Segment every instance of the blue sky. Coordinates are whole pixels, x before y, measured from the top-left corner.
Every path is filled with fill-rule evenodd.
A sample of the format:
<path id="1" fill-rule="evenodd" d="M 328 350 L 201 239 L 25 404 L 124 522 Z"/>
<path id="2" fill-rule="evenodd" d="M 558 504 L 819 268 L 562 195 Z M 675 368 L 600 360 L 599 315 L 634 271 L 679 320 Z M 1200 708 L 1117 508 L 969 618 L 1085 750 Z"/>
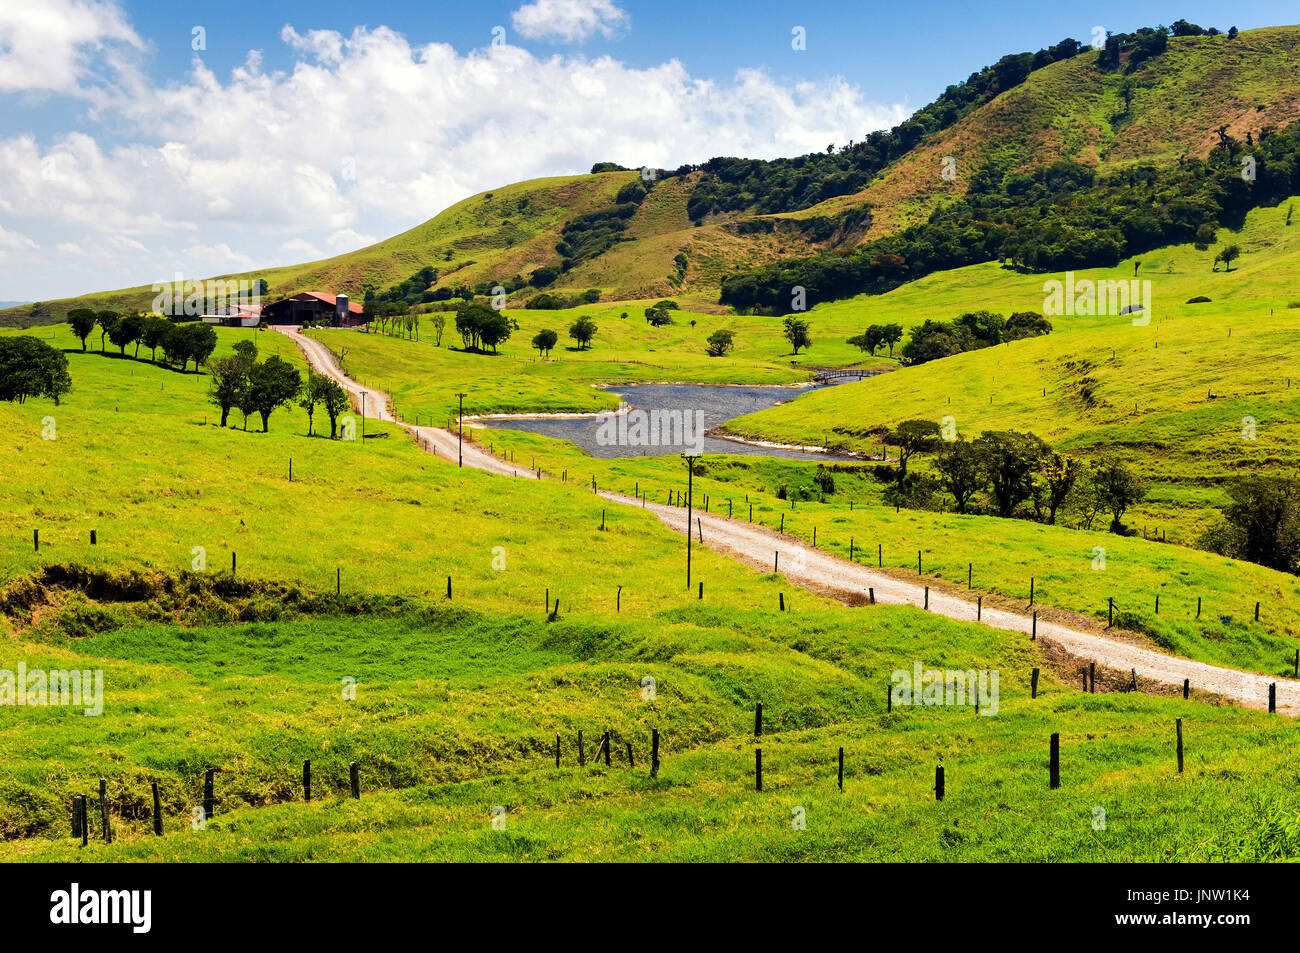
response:
<path id="1" fill-rule="evenodd" d="M 584 171 L 596 160 L 671 166 L 727 153 L 771 157 L 821 149 L 893 124 L 971 72 L 1009 52 L 1038 49 L 1070 35 L 1085 42 L 1097 25 L 1117 33 L 1184 17 L 1205 26 L 1252 28 L 1299 20 L 1294 3 L 1264 2 L 1236 10 L 1222 3 L 966 3 L 700 2 L 621 0 L 518 0 L 512 3 L 356 2 L 27 0 L 0 9 L 0 300 L 46 298 L 167 279 L 179 272 L 192 277 L 320 258 L 359 247 L 418 223 L 465 196 L 522 178 Z M 795 26 L 806 30 L 806 50 L 790 48 Z M 194 50 L 194 28 L 201 27 L 204 49 Z"/>

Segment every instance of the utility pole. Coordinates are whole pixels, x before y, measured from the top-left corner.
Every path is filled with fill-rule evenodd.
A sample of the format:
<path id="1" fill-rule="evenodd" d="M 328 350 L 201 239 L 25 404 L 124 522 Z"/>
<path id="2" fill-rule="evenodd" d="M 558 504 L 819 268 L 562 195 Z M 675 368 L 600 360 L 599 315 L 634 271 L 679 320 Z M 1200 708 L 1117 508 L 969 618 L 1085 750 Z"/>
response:
<path id="1" fill-rule="evenodd" d="M 364 441 L 365 433 L 365 410 L 366 392 L 363 390 L 361 394 L 361 428 L 362 438 Z"/>
<path id="2" fill-rule="evenodd" d="M 459 399 L 458 424 L 458 466 L 463 467 L 463 451 L 462 447 L 463 419 L 463 399 L 466 393 L 457 393 L 456 395 Z"/>
<path id="3" fill-rule="evenodd" d="M 689 591 L 691 584 L 691 555 L 692 543 L 691 536 L 693 469 L 693 464 L 700 456 L 683 454 L 683 458 L 686 462 L 688 473 L 688 485 L 687 504 L 688 514 L 686 526 L 687 548 L 686 575 L 686 587 Z"/>

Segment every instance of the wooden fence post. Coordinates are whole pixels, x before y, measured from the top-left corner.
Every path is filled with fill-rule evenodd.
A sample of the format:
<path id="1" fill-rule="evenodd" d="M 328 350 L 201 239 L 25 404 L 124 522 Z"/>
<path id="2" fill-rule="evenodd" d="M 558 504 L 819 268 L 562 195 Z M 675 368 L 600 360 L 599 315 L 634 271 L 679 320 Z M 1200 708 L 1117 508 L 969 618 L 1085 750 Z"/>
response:
<path id="1" fill-rule="evenodd" d="M 1095 661 L 1089 663 L 1089 693 L 1095 693 Z"/>
<path id="2" fill-rule="evenodd" d="M 1049 784 L 1051 789 L 1056 789 L 1060 787 L 1059 768 L 1059 733 L 1052 733 L 1050 741 L 1050 759 Z"/>
<path id="3" fill-rule="evenodd" d="M 630 742 L 625 742 L 628 760 L 629 764 L 629 768 L 634 768 L 633 751 L 632 746 Z"/>
<path id="4" fill-rule="evenodd" d="M 214 815 L 214 772 L 212 768 L 205 771 L 204 788 L 203 811 L 205 820 L 210 820 Z"/>
<path id="5" fill-rule="evenodd" d="M 1178 774 L 1183 773 L 1184 761 L 1182 725 L 1181 718 L 1176 718 L 1177 747 L 1177 754 Z"/>
<path id="6" fill-rule="evenodd" d="M 982 595 L 977 598 L 977 621 L 982 621 Z"/>
<path id="7" fill-rule="evenodd" d="M 651 773 L 652 777 L 656 776 L 660 765 L 659 756 L 659 730 L 656 728 L 652 730 L 652 738 Z"/>
<path id="8" fill-rule="evenodd" d="M 943 801 L 945 788 L 944 783 L 944 766 L 941 764 L 936 767 L 935 780 L 935 792 L 937 801 Z"/>
<path id="9" fill-rule="evenodd" d="M 352 761 L 349 766 L 350 772 L 350 783 L 352 796 L 355 800 L 360 798 L 359 767 L 358 762 Z"/>
<path id="10" fill-rule="evenodd" d="M 87 797 L 82 794 L 79 799 L 80 827 L 83 847 L 88 846 L 88 820 Z"/>
<path id="11" fill-rule="evenodd" d="M 304 801 L 308 804 L 311 800 L 311 761 L 308 759 L 303 761 L 303 781 Z"/>
<path id="12" fill-rule="evenodd" d="M 1037 690 L 1040 671 L 1039 668 L 1033 668 L 1031 676 L 1031 699 L 1036 699 Z"/>
<path id="13" fill-rule="evenodd" d="M 754 731 L 755 737 L 761 737 L 762 733 L 762 702 L 756 703 L 755 712 Z"/>
<path id="14" fill-rule="evenodd" d="M 153 810 L 153 826 L 155 835 L 161 836 L 163 833 L 163 827 L 159 789 L 156 780 L 151 783 Z"/>
<path id="15" fill-rule="evenodd" d="M 1271 714 L 1276 712 L 1276 683 L 1270 683 L 1269 690 L 1269 706 L 1268 711 Z"/>
<path id="16" fill-rule="evenodd" d="M 1185 701 L 1189 698 L 1190 686 L 1190 679 L 1185 677 L 1183 685 L 1183 697 Z"/>
<path id="17" fill-rule="evenodd" d="M 762 792 L 762 749 L 759 747 L 755 749 L 755 772 L 756 790 Z"/>
<path id="18" fill-rule="evenodd" d="M 844 747 L 840 745 L 838 753 L 838 779 L 837 777 L 838 788 L 842 793 L 843 789 L 844 752 Z"/>
<path id="19" fill-rule="evenodd" d="M 555 764 L 558 769 L 560 767 L 561 757 L 561 745 L 559 732 L 557 732 L 555 742 Z"/>
<path id="20" fill-rule="evenodd" d="M 579 729 L 578 732 L 578 754 L 580 767 L 585 766 L 585 754 L 583 734 L 583 730 Z"/>
<path id="21" fill-rule="evenodd" d="M 1038 611 L 1034 610 L 1032 617 L 1031 640 L 1036 640 L 1036 632 Z"/>

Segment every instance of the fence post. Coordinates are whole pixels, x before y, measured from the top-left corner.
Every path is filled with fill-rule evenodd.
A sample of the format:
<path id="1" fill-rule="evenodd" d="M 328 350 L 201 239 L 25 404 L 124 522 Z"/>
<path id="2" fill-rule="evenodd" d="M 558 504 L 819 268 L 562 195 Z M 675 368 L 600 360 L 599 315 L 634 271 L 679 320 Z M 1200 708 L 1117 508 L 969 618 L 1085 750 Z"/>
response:
<path id="1" fill-rule="evenodd" d="M 1056 789 L 1060 787 L 1059 770 L 1059 733 L 1052 733 L 1050 741 L 1050 761 L 1049 784 L 1051 789 Z"/>
<path id="2" fill-rule="evenodd" d="M 580 767 L 585 766 L 585 754 L 583 734 L 583 730 L 579 729 L 578 732 L 578 755 Z"/>
<path id="3" fill-rule="evenodd" d="M 756 703 L 755 712 L 754 733 L 756 737 L 761 737 L 762 733 L 762 702 Z"/>
<path id="4" fill-rule="evenodd" d="M 844 750 L 844 747 L 840 745 L 838 755 L 838 788 L 842 793 L 843 789 Z"/>
<path id="5" fill-rule="evenodd" d="M 311 801 L 311 761 L 308 759 L 303 762 L 303 779 L 304 801 L 308 803 Z"/>
<path id="6" fill-rule="evenodd" d="M 659 767 L 659 730 L 656 728 L 652 730 L 652 756 L 651 775 L 656 777 Z"/>
<path id="7" fill-rule="evenodd" d="M 1032 616 L 1031 640 L 1036 640 L 1037 615 L 1039 615 L 1035 609 Z"/>
<path id="8" fill-rule="evenodd" d="M 944 796 L 944 766 L 941 764 L 936 767 L 935 782 L 935 792 L 937 801 L 942 801 Z"/>
<path id="9" fill-rule="evenodd" d="M 99 784 L 99 796 L 103 838 L 106 843 L 111 843 L 112 837 L 106 779 L 100 777 Z"/>
<path id="10" fill-rule="evenodd" d="M 755 749 L 755 772 L 756 790 L 762 792 L 762 749 L 759 747 Z"/>
<path id="11" fill-rule="evenodd" d="M 1276 712 L 1276 683 L 1270 683 L 1269 690 L 1269 713 L 1271 714 Z"/>
<path id="12" fill-rule="evenodd" d="M 1183 685 L 1183 697 L 1186 701 L 1189 697 L 1190 687 L 1190 678 L 1185 678 Z"/>
<path id="13" fill-rule="evenodd" d="M 1177 752 L 1178 774 L 1183 773 L 1184 760 L 1183 747 L 1182 725 L 1181 718 L 1176 718 L 1177 745 Z"/>
<path id="14" fill-rule="evenodd" d="M 153 781 L 151 784 L 153 808 L 153 826 L 155 835 L 161 836 L 163 833 L 163 825 L 161 813 L 160 795 L 157 782 Z"/>
<path id="15" fill-rule="evenodd" d="M 1039 668 L 1033 668 L 1031 676 L 1031 699 L 1036 699 L 1037 690 L 1040 671 Z"/>
<path id="16" fill-rule="evenodd" d="M 207 769 L 205 772 L 203 810 L 205 820 L 210 820 L 214 815 L 214 769 Z"/>
<path id="17" fill-rule="evenodd" d="M 350 764 L 350 782 L 352 797 L 359 800 L 360 795 L 359 772 L 359 763 L 353 760 Z"/>

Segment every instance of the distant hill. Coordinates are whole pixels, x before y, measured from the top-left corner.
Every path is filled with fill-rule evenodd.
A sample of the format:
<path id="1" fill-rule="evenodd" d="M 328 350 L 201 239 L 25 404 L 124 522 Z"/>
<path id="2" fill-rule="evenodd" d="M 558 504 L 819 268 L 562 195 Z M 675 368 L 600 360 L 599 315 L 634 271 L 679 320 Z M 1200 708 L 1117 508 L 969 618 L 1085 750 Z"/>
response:
<path id="1" fill-rule="evenodd" d="M 316 262 L 217 277 L 266 279 L 273 297 L 309 290 L 349 293 L 356 301 L 376 292 L 414 305 L 503 285 L 516 305 L 545 290 L 569 295 L 595 288 L 605 301 L 673 296 L 715 310 L 724 277 L 790 259 L 841 254 L 920 222 L 986 178 L 1021 175 L 1066 159 L 1104 172 L 1144 166 L 1168 168 L 1211 153 L 1223 132 L 1238 142 L 1253 141 L 1263 130 L 1284 128 L 1300 116 L 1300 27 L 1282 26 L 1229 35 L 1172 36 L 1152 53 L 1152 30 L 1114 39 L 1114 50 L 1096 51 L 1069 41 L 1032 53 L 1012 54 L 957 85 L 898 127 L 837 151 L 772 162 L 725 159 L 658 172 L 649 184 L 634 170 L 617 170 L 520 182 L 470 197 L 408 231 L 363 249 Z M 0 325 L 59 322 L 71 307 L 145 309 L 154 297 L 148 285 L 0 310 Z M 948 156 L 955 161 L 949 178 L 941 174 Z"/>

